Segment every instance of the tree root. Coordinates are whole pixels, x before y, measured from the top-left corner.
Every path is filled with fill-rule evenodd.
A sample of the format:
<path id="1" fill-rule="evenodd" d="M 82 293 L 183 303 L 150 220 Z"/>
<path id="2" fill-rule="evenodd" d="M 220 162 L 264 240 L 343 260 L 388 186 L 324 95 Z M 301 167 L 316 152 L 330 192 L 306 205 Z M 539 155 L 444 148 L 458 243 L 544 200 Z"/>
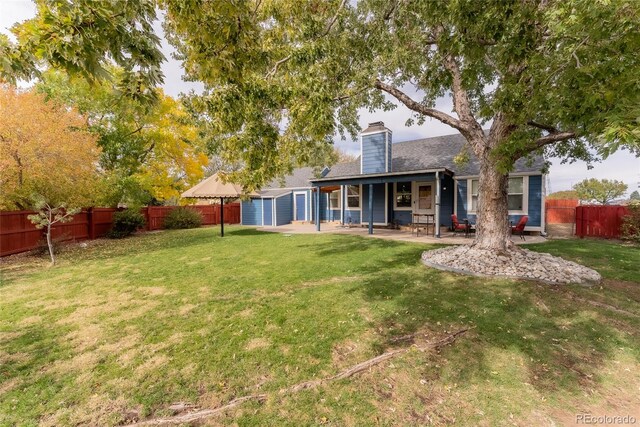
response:
<path id="1" fill-rule="evenodd" d="M 232 400 L 226 404 L 215 408 L 207 409 L 203 409 L 188 413 L 164 418 L 157 418 L 130 424 L 126 427 L 141 426 L 157 426 L 176 425 L 199 421 L 216 416 L 250 401 L 256 401 L 262 403 L 270 396 L 266 394 L 255 394 L 239 397 Z M 296 393 L 303 390 L 313 389 L 323 384 L 334 381 L 349 378 L 385 361 L 409 351 L 411 347 L 389 351 L 373 358 L 355 365 L 335 375 L 321 379 L 307 381 L 279 390 L 276 394 L 281 396 Z M 424 346 L 415 346 L 419 351 L 436 350 L 454 342 L 458 337 L 467 332 L 470 328 L 464 328 L 446 336 L 436 341 L 428 343 Z"/>

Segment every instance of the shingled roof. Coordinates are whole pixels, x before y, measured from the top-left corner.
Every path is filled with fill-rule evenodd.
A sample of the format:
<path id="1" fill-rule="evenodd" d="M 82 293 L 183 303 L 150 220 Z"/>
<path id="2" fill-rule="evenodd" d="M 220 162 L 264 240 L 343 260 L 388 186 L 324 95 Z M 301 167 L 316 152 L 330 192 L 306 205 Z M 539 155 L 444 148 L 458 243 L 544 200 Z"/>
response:
<path id="1" fill-rule="evenodd" d="M 397 173 L 441 169 L 445 168 L 453 172 L 455 176 L 479 175 L 479 162 L 473 153 L 469 149 L 469 160 L 465 165 L 459 166 L 455 164 L 454 159 L 461 151 L 466 142 L 465 138 L 460 134 L 454 134 L 394 143 L 392 147 L 392 173 Z M 310 181 L 315 179 L 312 168 L 307 167 L 294 170 L 293 174 L 284 178 L 284 186 L 280 186 L 280 180 L 274 180 L 264 188 L 297 188 L 310 186 Z M 337 179 L 342 177 L 365 176 L 360 174 L 360 159 L 352 162 L 340 163 L 333 166 L 324 179 Z M 531 159 L 522 158 L 516 162 L 513 173 L 539 172 L 544 167 L 544 160 L 542 156 L 536 156 Z"/>

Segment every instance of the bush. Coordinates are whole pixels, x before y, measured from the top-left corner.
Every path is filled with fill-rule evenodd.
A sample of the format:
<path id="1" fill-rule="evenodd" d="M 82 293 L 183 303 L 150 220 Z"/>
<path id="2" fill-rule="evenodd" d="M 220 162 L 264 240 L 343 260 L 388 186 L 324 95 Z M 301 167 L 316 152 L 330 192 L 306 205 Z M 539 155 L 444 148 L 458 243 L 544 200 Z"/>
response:
<path id="1" fill-rule="evenodd" d="M 621 228 L 621 235 L 622 239 L 634 242 L 640 245 L 640 201 L 633 200 L 628 206 L 629 214 L 623 217 L 623 222 Z"/>
<path id="2" fill-rule="evenodd" d="M 123 238 L 130 235 L 140 228 L 144 227 L 145 223 L 144 217 L 141 213 L 134 209 L 127 209 L 127 210 L 116 212 L 113 216 L 113 224 L 111 230 L 107 233 L 107 237 L 112 238 Z"/>
<path id="3" fill-rule="evenodd" d="M 167 229 L 180 229 L 197 228 L 202 225 L 202 216 L 198 211 L 185 207 L 177 207 L 170 212 L 164 219 L 164 227 Z"/>

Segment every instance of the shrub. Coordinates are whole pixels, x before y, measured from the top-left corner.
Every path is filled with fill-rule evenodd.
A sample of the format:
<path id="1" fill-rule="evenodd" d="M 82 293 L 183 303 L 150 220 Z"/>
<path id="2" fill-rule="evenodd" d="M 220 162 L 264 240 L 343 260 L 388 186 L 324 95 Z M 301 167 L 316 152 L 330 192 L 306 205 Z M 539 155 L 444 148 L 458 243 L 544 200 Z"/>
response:
<path id="1" fill-rule="evenodd" d="M 134 209 L 129 209 L 114 213 L 113 218 L 113 224 L 111 230 L 107 233 L 107 237 L 112 238 L 123 238 L 130 235 L 138 229 L 144 227 L 145 223 L 144 217 L 141 213 Z"/>
<path id="2" fill-rule="evenodd" d="M 629 214 L 623 217 L 623 222 L 621 228 L 621 236 L 623 240 L 628 240 L 640 244 L 640 201 L 633 200 L 628 206 Z"/>
<path id="3" fill-rule="evenodd" d="M 202 225 L 202 216 L 198 211 L 185 207 L 177 207 L 170 212 L 164 219 L 164 227 L 168 229 L 178 229 L 197 228 Z"/>

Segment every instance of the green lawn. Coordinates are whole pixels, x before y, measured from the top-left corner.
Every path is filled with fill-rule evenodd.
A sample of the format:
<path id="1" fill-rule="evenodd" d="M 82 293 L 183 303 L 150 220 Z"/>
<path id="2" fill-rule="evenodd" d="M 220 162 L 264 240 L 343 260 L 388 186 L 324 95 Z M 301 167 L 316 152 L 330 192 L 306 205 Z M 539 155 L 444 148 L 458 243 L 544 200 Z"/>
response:
<path id="1" fill-rule="evenodd" d="M 598 269 L 605 278 L 601 286 L 554 286 L 508 280 L 493 280 L 455 275 L 426 268 L 418 260 L 428 246 L 341 235 L 281 235 L 233 226 L 223 240 L 213 228 L 152 233 L 120 241 L 101 241 L 61 253 L 59 265 L 53 268 L 30 257 L 3 263 L 0 290 L 0 425 L 113 425 L 132 419 L 171 415 L 167 407 L 175 402 L 189 402 L 210 409 L 245 394 L 267 393 L 266 403 L 250 402 L 206 422 L 215 425 L 389 425 L 408 424 L 512 425 L 567 424 L 577 412 L 625 414 L 640 407 L 640 250 L 610 242 L 566 240 L 537 245 L 534 249 L 561 255 Z M 410 351 L 354 377 L 282 397 L 277 391 L 301 381 L 328 376 L 390 349 L 411 345 L 411 340 L 393 340 L 399 336 L 419 332 L 435 339 L 462 327 L 472 327 L 454 343 L 436 352 Z"/>

